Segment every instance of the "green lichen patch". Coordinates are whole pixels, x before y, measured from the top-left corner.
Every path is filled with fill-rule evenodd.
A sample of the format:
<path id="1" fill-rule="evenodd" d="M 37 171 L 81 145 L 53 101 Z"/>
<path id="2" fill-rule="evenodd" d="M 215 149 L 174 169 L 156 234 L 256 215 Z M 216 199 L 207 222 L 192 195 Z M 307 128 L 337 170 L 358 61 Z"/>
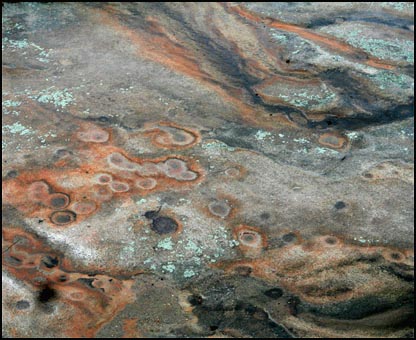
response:
<path id="1" fill-rule="evenodd" d="M 22 136 L 24 135 L 33 134 L 33 131 L 29 128 L 23 125 L 19 122 L 15 122 L 14 124 L 10 125 L 3 125 L 2 130 L 3 133 L 7 133 L 8 132 L 12 134 L 18 134 Z"/>
<path id="2" fill-rule="evenodd" d="M 198 275 L 191 269 L 186 269 L 183 274 L 184 277 L 186 278 L 190 278 L 196 275 Z"/>
<path id="3" fill-rule="evenodd" d="M 336 102 L 337 95 L 325 83 L 315 84 L 309 84 L 307 83 L 303 84 L 288 82 L 283 83 L 281 82 L 277 82 L 265 88 L 261 92 L 267 96 L 275 97 L 296 107 L 314 110 L 325 108 Z"/>
<path id="4" fill-rule="evenodd" d="M 173 243 L 171 237 L 168 237 L 158 242 L 157 247 L 161 249 L 168 250 L 173 250 Z"/>
<path id="5" fill-rule="evenodd" d="M 272 135 L 271 133 L 263 130 L 258 130 L 255 135 L 256 140 L 261 141 L 268 137 L 271 137 Z"/>
<path id="6" fill-rule="evenodd" d="M 324 32 L 335 36 L 345 41 L 349 44 L 357 48 L 359 48 L 376 57 L 384 60 L 405 61 L 410 63 L 414 63 L 414 41 L 412 40 L 399 39 L 394 34 L 366 25 L 358 23 L 344 23 L 346 24 L 328 26 L 321 29 Z"/>
<path id="7" fill-rule="evenodd" d="M 62 90 L 54 90 L 55 86 L 53 86 L 41 91 L 37 96 L 28 96 L 31 98 L 36 100 L 41 103 L 50 103 L 54 105 L 59 110 L 59 108 L 64 108 L 68 105 L 74 103 L 74 98 L 67 88 L 65 88 Z"/>
<path id="8" fill-rule="evenodd" d="M 410 77 L 402 74 L 398 74 L 391 71 L 385 70 L 381 70 L 373 75 L 368 76 L 378 85 L 378 87 L 383 90 L 395 88 L 414 91 L 414 80 Z"/>

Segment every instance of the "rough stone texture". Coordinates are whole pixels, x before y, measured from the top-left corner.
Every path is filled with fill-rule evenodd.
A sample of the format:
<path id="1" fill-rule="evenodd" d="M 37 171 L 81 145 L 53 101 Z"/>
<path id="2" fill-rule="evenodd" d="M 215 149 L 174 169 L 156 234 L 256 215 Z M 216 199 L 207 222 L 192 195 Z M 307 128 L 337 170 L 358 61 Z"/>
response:
<path id="1" fill-rule="evenodd" d="M 370 3 L 3 3 L 2 36 L 2 127 L 3 337 L 412 337 L 414 317 L 414 207 L 414 118 L 414 3 Z"/>

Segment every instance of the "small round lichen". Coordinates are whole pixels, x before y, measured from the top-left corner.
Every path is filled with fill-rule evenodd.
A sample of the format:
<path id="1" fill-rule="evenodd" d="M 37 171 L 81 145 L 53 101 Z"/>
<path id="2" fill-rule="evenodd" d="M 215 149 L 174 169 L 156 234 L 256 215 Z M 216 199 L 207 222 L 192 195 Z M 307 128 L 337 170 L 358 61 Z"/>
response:
<path id="1" fill-rule="evenodd" d="M 130 188 L 128 184 L 123 182 L 118 181 L 115 181 L 111 182 L 109 186 L 110 186 L 111 190 L 112 190 L 115 192 L 127 192 Z"/>
<path id="2" fill-rule="evenodd" d="M 76 214 L 72 211 L 67 210 L 65 211 L 57 211 L 51 214 L 50 218 L 52 222 L 53 223 L 57 225 L 65 225 L 70 223 L 76 220 Z"/>
<path id="3" fill-rule="evenodd" d="M 226 201 L 212 201 L 208 206 L 209 211 L 214 215 L 221 218 L 224 218 L 228 216 L 231 210 L 231 208 Z"/>
<path id="4" fill-rule="evenodd" d="M 136 179 L 135 185 L 140 189 L 146 190 L 150 190 L 156 187 L 157 183 L 157 182 L 155 179 L 151 178 L 141 178 L 137 180 Z"/>

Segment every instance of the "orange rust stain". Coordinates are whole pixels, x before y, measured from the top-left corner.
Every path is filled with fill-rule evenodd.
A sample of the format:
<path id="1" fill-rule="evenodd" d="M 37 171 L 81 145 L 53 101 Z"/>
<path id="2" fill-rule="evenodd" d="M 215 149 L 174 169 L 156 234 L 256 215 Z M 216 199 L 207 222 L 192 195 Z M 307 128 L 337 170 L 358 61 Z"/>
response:
<path id="1" fill-rule="evenodd" d="M 144 135 L 150 137 L 153 144 L 158 147 L 162 148 L 171 149 L 183 149 L 188 148 L 193 146 L 201 141 L 201 137 L 199 132 L 193 129 L 180 126 L 174 123 L 170 122 L 160 122 L 156 123 L 149 123 L 145 125 L 145 130 Z"/>
<path id="2" fill-rule="evenodd" d="M 234 238 L 238 240 L 239 244 L 239 248 L 245 256 L 252 257 L 256 257 L 260 255 L 267 246 L 267 240 L 266 236 L 263 231 L 258 228 L 250 226 L 244 225 L 238 225 L 233 231 Z"/>
<path id="3" fill-rule="evenodd" d="M 320 136 L 318 142 L 322 145 L 335 149 L 346 149 L 349 145 L 349 141 L 347 137 L 338 132 L 327 132 L 329 133 L 325 133 Z"/>
<path id="4" fill-rule="evenodd" d="M 136 298 L 131 289 L 134 280 L 122 280 L 106 275 L 90 275 L 72 271 L 71 261 L 64 261 L 63 255 L 43 244 L 41 240 L 23 230 L 16 228 L 3 227 L 3 244 L 4 249 L 2 260 L 3 267 L 11 274 L 28 285 L 35 291 L 40 291 L 47 288 L 54 291 L 60 302 L 68 306 L 63 308 L 60 317 L 65 328 L 64 332 L 65 336 L 74 337 L 93 337 L 104 324 L 110 321 L 129 303 Z M 70 311 L 75 308 L 76 314 Z"/>
<path id="5" fill-rule="evenodd" d="M 198 56 L 188 49 L 183 46 L 175 37 L 174 41 L 166 32 L 155 18 L 148 17 L 147 20 L 151 25 L 151 30 L 138 32 L 123 25 L 113 16 L 109 15 L 116 11 L 110 6 L 105 6 L 105 9 L 92 9 L 99 17 L 101 22 L 109 26 L 123 37 L 130 41 L 133 45 L 137 47 L 136 52 L 140 56 L 163 65 L 175 71 L 186 75 L 198 80 L 221 96 L 225 101 L 230 103 L 237 108 L 244 119 L 248 122 L 263 125 L 267 125 L 267 123 L 255 117 L 260 113 L 266 114 L 262 108 L 255 107 L 244 103 L 239 94 L 224 90 L 221 86 L 217 85 L 218 81 L 201 69 L 198 63 Z M 292 124 L 285 116 L 275 116 L 274 121 L 285 124 Z"/>
<path id="6" fill-rule="evenodd" d="M 131 319 L 127 319 L 123 320 L 123 330 L 124 334 L 123 334 L 122 338 L 142 338 L 143 336 L 139 330 L 137 328 L 137 321 L 140 319 L 136 318 L 129 318 Z"/>
<path id="7" fill-rule="evenodd" d="M 233 6 L 225 5 L 229 10 L 248 20 L 259 23 L 260 22 L 268 26 L 297 34 L 303 38 L 313 41 L 330 49 L 347 55 L 355 59 L 358 53 L 364 53 L 364 52 L 346 43 L 337 40 L 333 37 L 328 37 L 324 35 L 316 33 L 302 27 L 297 26 L 293 24 L 284 23 L 272 18 L 263 18 L 252 12 L 239 6 Z M 362 62 L 373 67 L 391 70 L 396 68 L 389 63 L 374 57 L 369 56 L 368 60 Z"/>
<path id="8" fill-rule="evenodd" d="M 228 194 L 218 193 L 215 198 L 207 204 L 206 200 L 204 201 L 202 206 L 200 206 L 200 210 L 206 215 L 210 217 L 218 219 L 223 220 L 223 219 L 230 220 L 234 218 L 238 212 L 241 205 L 236 198 Z M 218 209 L 215 207 L 218 206 Z"/>
<path id="9" fill-rule="evenodd" d="M 23 171 L 15 178 L 2 182 L 2 196 L 3 202 L 14 206 L 28 217 L 36 217 L 50 221 L 54 226 L 66 227 L 82 221 L 98 211 L 102 203 L 113 198 L 127 198 L 134 194 L 146 195 L 152 192 L 178 188 L 186 188 L 203 180 L 204 175 L 202 169 L 195 160 L 179 155 L 172 155 L 151 159 L 136 158 L 128 156 L 122 149 L 115 147 L 102 140 L 103 136 L 111 136 L 109 132 L 102 134 L 98 127 L 89 131 L 98 131 L 98 141 L 90 141 L 91 136 L 81 135 L 81 141 L 77 140 L 80 136 L 78 131 L 73 142 L 79 147 L 78 153 L 83 163 L 72 169 L 49 168 L 32 171 Z M 108 177 L 108 183 L 96 180 L 104 175 Z M 196 136 L 194 141 L 199 140 Z"/>
<path id="10" fill-rule="evenodd" d="M 404 249 L 399 250 L 381 246 L 367 246 L 351 244 L 339 237 L 332 235 L 321 235 L 305 241 L 298 237 L 296 242 L 291 242 L 279 248 L 266 249 L 262 252 L 251 252 L 249 257 L 234 261 L 225 261 L 221 263 L 211 265 L 211 267 L 224 269 L 226 273 L 235 273 L 241 275 L 252 275 L 282 287 L 306 302 L 318 305 L 343 301 L 353 297 L 358 298 L 373 294 L 381 294 L 393 284 L 398 290 L 405 289 L 405 283 L 398 278 L 383 271 L 374 276 L 373 271 L 380 267 L 390 267 L 394 270 L 400 270 L 399 275 L 413 276 L 413 251 Z M 259 232 L 258 228 L 248 227 L 243 225 L 234 229 L 234 236 L 240 241 L 245 231 Z M 242 245 L 249 249 L 252 242 L 258 244 L 255 237 L 251 237 Z M 246 257 L 248 252 L 242 248 L 243 253 Z"/>

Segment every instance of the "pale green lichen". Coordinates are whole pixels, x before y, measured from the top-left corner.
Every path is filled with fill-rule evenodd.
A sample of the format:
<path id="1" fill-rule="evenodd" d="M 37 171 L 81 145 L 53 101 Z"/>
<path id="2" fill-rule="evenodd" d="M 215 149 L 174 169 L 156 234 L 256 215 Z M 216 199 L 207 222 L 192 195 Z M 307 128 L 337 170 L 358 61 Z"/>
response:
<path id="1" fill-rule="evenodd" d="M 41 47 L 34 43 L 26 41 L 28 40 L 26 39 L 20 40 L 16 40 L 8 39 L 7 37 L 2 39 L 2 51 L 6 48 L 17 49 L 25 49 L 30 47 L 34 48 L 39 51 L 41 51 L 38 55 L 37 61 L 38 60 L 47 63 L 49 62 L 49 60 L 45 58 L 49 57 L 49 53 L 47 52 Z M 26 54 L 26 51 L 21 54 L 24 55 Z"/>
<path id="2" fill-rule="evenodd" d="M 414 79 L 406 75 L 401 74 L 397 74 L 391 71 L 385 70 L 380 70 L 375 74 L 369 76 L 378 86 L 382 90 L 394 88 L 403 89 L 408 89 L 414 92 Z"/>
<path id="3" fill-rule="evenodd" d="M 35 98 L 38 102 L 45 103 L 51 103 L 55 105 L 55 107 L 65 108 L 67 105 L 71 104 L 74 100 L 73 95 L 66 88 L 62 90 L 53 91 L 54 86 L 51 87 L 40 92 L 36 98 L 35 96 Z M 33 96 L 30 96 L 30 98 L 34 98 Z"/>
<path id="4" fill-rule="evenodd" d="M 412 2 L 381 2 L 380 4 L 382 7 L 389 8 L 399 11 L 406 11 L 413 12 L 414 10 L 414 3 Z"/>
<path id="5" fill-rule="evenodd" d="M 325 148 L 318 147 L 314 149 L 315 153 L 320 154 L 324 154 L 329 153 L 333 155 L 337 155 L 339 153 L 338 151 L 326 148 Z"/>
<path id="6" fill-rule="evenodd" d="M 293 139 L 293 141 L 298 143 L 305 144 L 309 143 L 311 142 L 303 138 L 298 138 L 300 139 Z"/>
<path id="7" fill-rule="evenodd" d="M 4 50 L 4 48 L 9 47 L 13 49 L 21 49 L 26 48 L 30 46 L 26 39 L 20 40 L 15 40 L 9 39 L 6 37 L 2 39 L 2 50 Z"/>
<path id="8" fill-rule="evenodd" d="M 284 34 L 280 34 L 276 33 L 280 31 L 274 30 L 273 30 L 272 34 L 271 34 L 273 38 L 279 42 L 280 43 L 286 43 L 288 40 L 287 36 Z"/>
<path id="9" fill-rule="evenodd" d="M 174 264 L 165 264 L 167 265 L 162 265 L 162 269 L 166 271 L 171 273 L 175 271 L 176 268 Z"/>
<path id="10" fill-rule="evenodd" d="M 349 140 L 354 140 L 358 138 L 359 136 L 360 135 L 356 132 L 349 132 L 351 133 L 346 133 L 346 137 L 347 136 Z"/>
<path id="11" fill-rule="evenodd" d="M 387 60 L 401 61 L 405 60 L 413 64 L 414 60 L 414 40 L 400 40 L 396 38 L 384 39 L 369 36 L 371 33 L 366 25 L 360 24 L 354 24 L 354 29 L 350 26 L 332 26 L 323 28 L 322 31 L 333 35 L 344 40 L 352 46 L 362 49 L 367 52 L 376 57 Z"/>
<path id="12" fill-rule="evenodd" d="M 261 141 L 265 139 L 267 137 L 269 137 L 273 135 L 269 132 L 262 130 L 258 130 L 255 135 L 254 137 L 259 141 Z"/>
<path id="13" fill-rule="evenodd" d="M 186 269 L 183 274 L 183 275 L 185 278 L 189 278 L 194 276 L 197 274 L 191 269 Z"/>
<path id="14" fill-rule="evenodd" d="M 296 92 L 295 88 L 291 86 L 287 86 L 284 88 L 279 88 L 277 93 L 271 93 L 276 91 L 271 89 L 272 92 L 266 94 L 274 95 L 288 103 L 294 106 L 303 108 L 308 107 L 312 109 L 316 109 L 328 105 L 336 99 L 336 94 L 329 89 L 326 84 L 321 84 L 321 86 L 317 88 L 315 87 L 304 87 L 303 92 Z"/>
<path id="15" fill-rule="evenodd" d="M 136 202 L 137 205 L 141 205 L 147 202 L 148 201 L 144 198 L 141 199 L 137 201 Z"/>
<path id="16" fill-rule="evenodd" d="M 9 107 L 17 107 L 21 105 L 23 103 L 19 101 L 5 100 L 7 101 L 2 101 L 2 106 Z"/>
<path id="17" fill-rule="evenodd" d="M 10 125 L 4 125 L 2 129 L 3 133 L 8 132 L 13 134 L 17 134 L 18 132 L 21 136 L 22 135 L 32 134 L 33 132 L 30 128 L 26 127 L 19 122 L 15 122 L 14 124 Z"/>
<path id="18" fill-rule="evenodd" d="M 189 240 L 185 246 L 186 251 L 187 250 L 191 250 L 193 252 L 197 254 L 202 254 L 202 249 L 196 245 L 193 241 Z"/>
<path id="19" fill-rule="evenodd" d="M 239 245 L 240 244 L 239 241 L 235 240 L 231 240 L 230 242 L 229 240 L 229 245 L 232 249 L 233 248 Z"/>
<path id="20" fill-rule="evenodd" d="M 165 250 L 172 250 L 173 248 L 173 244 L 171 238 L 171 236 L 160 241 L 159 242 L 157 245 L 157 247 Z"/>

